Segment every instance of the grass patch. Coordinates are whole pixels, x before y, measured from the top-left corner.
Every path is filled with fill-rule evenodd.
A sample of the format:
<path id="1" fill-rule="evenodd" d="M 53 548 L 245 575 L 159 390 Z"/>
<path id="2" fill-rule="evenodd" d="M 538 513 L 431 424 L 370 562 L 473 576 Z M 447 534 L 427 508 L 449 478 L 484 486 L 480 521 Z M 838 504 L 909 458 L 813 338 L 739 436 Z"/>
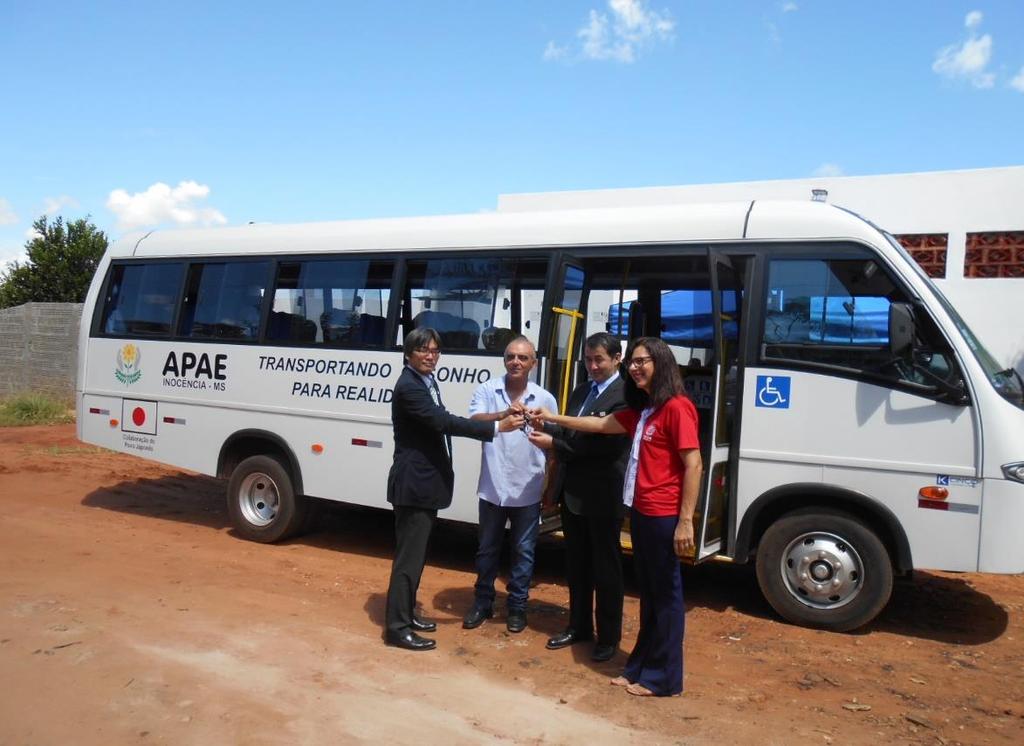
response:
<path id="1" fill-rule="evenodd" d="M 50 395 L 38 393 L 27 393 L 10 397 L 0 402 L 0 426 L 17 426 L 62 424 L 74 421 L 74 415 L 67 403 Z"/>

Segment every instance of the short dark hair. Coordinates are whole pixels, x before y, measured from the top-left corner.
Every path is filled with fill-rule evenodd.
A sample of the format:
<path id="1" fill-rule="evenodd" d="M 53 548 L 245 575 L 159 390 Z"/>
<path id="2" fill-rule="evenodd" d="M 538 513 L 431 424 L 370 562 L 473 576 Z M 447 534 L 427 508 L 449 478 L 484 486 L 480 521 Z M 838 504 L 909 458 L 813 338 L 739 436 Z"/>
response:
<path id="1" fill-rule="evenodd" d="M 676 360 L 667 344 L 658 337 L 640 337 L 631 341 L 627 349 L 624 361 L 624 367 L 631 360 L 635 349 L 642 346 L 646 349 L 653 362 L 654 370 L 649 394 L 637 387 L 631 376 L 624 374 L 624 398 L 629 407 L 639 410 L 649 407 L 658 408 L 676 395 L 685 395 L 685 390 Z"/>
<path id="2" fill-rule="evenodd" d="M 613 335 L 607 332 L 598 332 L 589 336 L 585 341 L 584 349 L 592 349 L 603 348 L 610 357 L 614 357 L 621 354 L 621 345 L 618 339 Z"/>
<path id="3" fill-rule="evenodd" d="M 431 327 L 418 327 L 405 336 L 403 343 L 403 352 L 405 359 L 409 358 L 411 354 L 416 348 L 425 347 L 432 341 L 440 348 L 441 346 L 441 339 L 439 333 Z"/>

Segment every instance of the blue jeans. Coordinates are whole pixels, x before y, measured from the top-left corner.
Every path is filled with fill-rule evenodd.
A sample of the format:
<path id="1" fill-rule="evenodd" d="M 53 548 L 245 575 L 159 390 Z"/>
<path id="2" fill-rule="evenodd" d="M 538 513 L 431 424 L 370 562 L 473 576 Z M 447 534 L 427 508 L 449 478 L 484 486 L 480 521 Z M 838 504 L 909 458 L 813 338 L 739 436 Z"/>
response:
<path id="1" fill-rule="evenodd" d="M 477 580 L 475 584 L 475 604 L 479 609 L 492 610 L 495 594 L 494 582 L 497 576 L 501 548 L 506 521 L 510 522 L 511 564 L 507 586 L 509 611 L 525 611 L 534 564 L 536 542 L 539 532 L 540 504 L 518 507 L 502 507 L 484 500 L 479 500 L 479 547 L 476 556 Z"/>

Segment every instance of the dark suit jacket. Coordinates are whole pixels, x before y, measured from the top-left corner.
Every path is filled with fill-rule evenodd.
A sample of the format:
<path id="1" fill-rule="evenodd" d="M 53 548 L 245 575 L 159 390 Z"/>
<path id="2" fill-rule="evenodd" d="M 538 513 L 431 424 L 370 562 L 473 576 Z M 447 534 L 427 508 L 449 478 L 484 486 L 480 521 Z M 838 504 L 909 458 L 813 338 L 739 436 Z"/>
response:
<path id="1" fill-rule="evenodd" d="M 469 437 L 488 441 L 492 439 L 495 426 L 493 422 L 475 421 L 453 415 L 434 403 L 429 390 L 419 375 L 406 365 L 393 389 L 392 414 L 395 446 L 394 460 L 388 476 L 387 498 L 393 505 L 442 510 L 451 504 L 454 484 L 454 475 L 450 458 L 452 435 Z"/>
<path id="2" fill-rule="evenodd" d="M 561 497 L 563 503 L 574 515 L 623 516 L 622 491 L 631 438 L 625 435 L 586 434 L 564 428 L 552 428 L 555 454 L 558 460 Z M 623 395 L 623 382 L 620 376 L 581 414 L 602 416 L 626 407 Z M 588 380 L 573 390 L 565 414 L 576 416 L 590 391 L 592 383 Z"/>

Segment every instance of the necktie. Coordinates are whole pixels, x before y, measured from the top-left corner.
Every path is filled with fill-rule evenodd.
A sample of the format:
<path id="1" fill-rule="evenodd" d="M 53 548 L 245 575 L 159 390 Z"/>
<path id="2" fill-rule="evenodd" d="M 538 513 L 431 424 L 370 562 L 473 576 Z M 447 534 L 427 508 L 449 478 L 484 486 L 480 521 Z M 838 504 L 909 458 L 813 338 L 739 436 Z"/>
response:
<path id="1" fill-rule="evenodd" d="M 598 397 L 598 388 L 599 390 L 598 383 L 594 382 L 591 385 L 591 389 L 578 412 L 578 416 L 583 416 L 583 415 Z"/>
<path id="2" fill-rule="evenodd" d="M 430 384 L 428 387 L 434 404 L 439 407 L 442 406 L 440 398 L 440 394 L 435 379 L 431 375 Z M 442 434 L 447 455 L 450 461 L 451 459 L 451 449 L 448 435 L 445 433 Z"/>

